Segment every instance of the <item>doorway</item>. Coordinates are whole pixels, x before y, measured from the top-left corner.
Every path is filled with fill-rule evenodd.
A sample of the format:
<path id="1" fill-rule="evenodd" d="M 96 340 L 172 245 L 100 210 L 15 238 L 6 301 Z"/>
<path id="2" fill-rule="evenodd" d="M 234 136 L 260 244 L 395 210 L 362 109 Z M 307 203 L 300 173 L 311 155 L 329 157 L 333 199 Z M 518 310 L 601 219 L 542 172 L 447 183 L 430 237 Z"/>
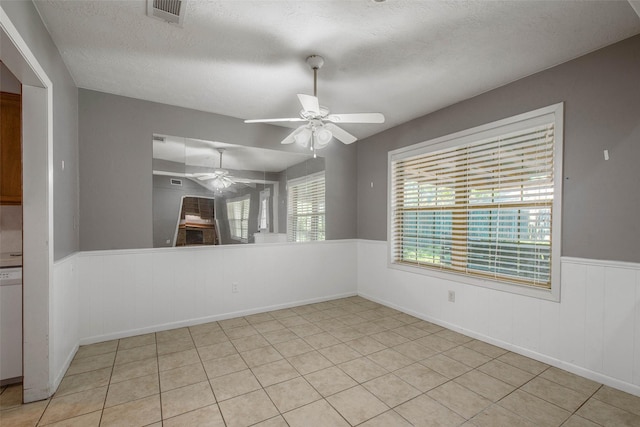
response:
<path id="1" fill-rule="evenodd" d="M 22 207 L 22 177 L 21 118 L 22 114 L 21 101 L 21 84 L 0 60 L 0 386 L 22 383 Z"/>
<path id="2" fill-rule="evenodd" d="M 2 61 L 22 85 L 23 190 L 23 359 L 23 399 L 25 403 L 47 398 L 52 394 L 51 355 L 51 342 L 56 338 L 50 335 L 50 290 L 53 284 L 53 193 L 52 170 L 53 122 L 52 83 L 33 53 L 6 14 L 0 6 L 0 49 Z"/>

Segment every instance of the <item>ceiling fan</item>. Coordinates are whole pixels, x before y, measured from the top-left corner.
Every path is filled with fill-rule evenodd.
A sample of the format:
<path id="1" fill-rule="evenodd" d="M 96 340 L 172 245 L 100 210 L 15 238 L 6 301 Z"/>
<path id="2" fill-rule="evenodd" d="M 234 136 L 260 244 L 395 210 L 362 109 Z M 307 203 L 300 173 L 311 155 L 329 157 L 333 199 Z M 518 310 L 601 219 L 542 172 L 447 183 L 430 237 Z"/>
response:
<path id="1" fill-rule="evenodd" d="M 285 144 L 296 143 L 304 147 L 308 147 L 313 151 L 326 147 L 333 137 L 346 144 L 351 144 L 358 139 L 338 126 L 334 123 L 384 123 L 385 119 L 382 113 L 365 113 L 331 114 L 328 108 L 320 105 L 317 96 L 317 73 L 324 63 L 324 59 L 318 55 L 312 55 L 306 58 L 307 63 L 314 72 L 314 95 L 298 94 L 298 98 L 302 106 L 299 118 L 252 119 L 243 121 L 247 123 L 278 122 L 308 122 L 296 129 L 280 143 Z"/>
<path id="2" fill-rule="evenodd" d="M 219 167 L 213 170 L 213 172 L 199 173 L 192 174 L 193 177 L 200 181 L 204 181 L 216 191 L 221 192 L 228 189 L 233 185 L 247 180 L 238 179 L 231 176 L 228 170 L 222 168 L 222 156 L 225 148 L 219 148 L 216 150 L 220 153 L 219 160 Z"/>

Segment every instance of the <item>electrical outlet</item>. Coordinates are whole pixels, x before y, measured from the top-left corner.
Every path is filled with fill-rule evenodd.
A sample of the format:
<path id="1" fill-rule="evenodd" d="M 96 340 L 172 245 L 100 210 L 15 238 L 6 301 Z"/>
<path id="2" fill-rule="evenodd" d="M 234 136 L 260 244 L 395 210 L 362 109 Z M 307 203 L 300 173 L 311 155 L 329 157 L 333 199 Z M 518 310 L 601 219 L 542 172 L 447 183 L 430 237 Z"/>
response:
<path id="1" fill-rule="evenodd" d="M 451 302 L 455 302 L 455 291 L 449 290 L 448 293 L 448 301 Z"/>
<path id="2" fill-rule="evenodd" d="M 232 293 L 238 293 L 238 284 L 237 282 L 233 282 L 232 285 Z"/>

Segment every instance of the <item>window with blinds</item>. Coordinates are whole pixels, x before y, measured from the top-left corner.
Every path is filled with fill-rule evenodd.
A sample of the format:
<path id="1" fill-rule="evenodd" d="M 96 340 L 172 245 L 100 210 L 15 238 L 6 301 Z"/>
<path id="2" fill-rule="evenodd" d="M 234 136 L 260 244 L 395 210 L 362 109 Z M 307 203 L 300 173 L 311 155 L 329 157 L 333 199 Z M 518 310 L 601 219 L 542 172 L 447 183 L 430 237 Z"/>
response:
<path id="1" fill-rule="evenodd" d="M 289 242 L 301 242 L 325 240 L 325 173 L 319 173 L 288 181 L 287 186 L 288 197 L 287 208 L 287 237 Z"/>
<path id="2" fill-rule="evenodd" d="M 455 273 L 473 277 L 551 290 L 554 270 L 558 267 L 559 243 L 554 228 L 559 227 L 559 188 L 561 181 L 561 121 L 561 104 L 531 113 L 394 152 L 390 156 L 391 189 L 390 200 L 390 219 L 391 263 Z M 560 112 L 549 113 L 549 108 L 560 108 Z"/>
<path id="3" fill-rule="evenodd" d="M 258 228 L 260 231 L 269 232 L 270 226 L 269 215 L 270 193 L 270 189 L 266 189 L 261 191 L 260 192 L 260 200 L 258 220 Z"/>
<path id="4" fill-rule="evenodd" d="M 230 234 L 231 239 L 244 242 L 248 242 L 248 224 L 250 204 L 250 198 L 248 195 L 240 199 L 231 200 L 226 202 Z"/>

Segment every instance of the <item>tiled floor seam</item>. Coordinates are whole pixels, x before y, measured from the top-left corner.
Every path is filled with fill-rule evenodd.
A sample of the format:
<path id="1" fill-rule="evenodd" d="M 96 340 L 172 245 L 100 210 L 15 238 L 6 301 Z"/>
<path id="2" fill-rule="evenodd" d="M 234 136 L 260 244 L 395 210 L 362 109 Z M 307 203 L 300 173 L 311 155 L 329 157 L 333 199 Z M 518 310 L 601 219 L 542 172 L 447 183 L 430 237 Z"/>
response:
<path id="1" fill-rule="evenodd" d="M 271 396 L 264 387 L 262 389 L 269 399 L 269 400 L 276 409 L 278 412 L 278 414 L 284 418 L 284 413 L 280 409 L 276 404 L 276 403 Z M 254 424 L 258 424 L 263 421 L 259 421 L 261 422 L 256 423 Z M 288 380 L 286 380 L 282 382 L 286 382 Z M 294 410 L 298 408 L 295 408 L 291 410 Z M 300 377 L 304 378 L 303 376 Z M 274 385 L 276 384 L 271 384 Z M 306 405 L 301 405 L 304 406 Z"/>
<path id="2" fill-rule="evenodd" d="M 595 396 L 595 395 L 601 388 L 608 387 L 604 385 L 601 385 L 591 398 L 597 400 L 602 403 L 610 406 L 623 411 L 636 415 L 640 418 L 640 413 L 636 413 L 617 405 L 613 402 L 609 402 Z"/>
<path id="3" fill-rule="evenodd" d="M 45 407 L 37 421 L 36 420 L 35 426 L 39 426 L 43 418 L 46 411 L 51 403 L 52 399 L 50 398 L 47 403 Z"/>
<path id="4" fill-rule="evenodd" d="M 573 415 L 578 413 L 580 409 L 588 403 L 591 399 L 595 399 L 601 401 L 601 400 L 596 397 L 595 396 L 599 390 L 603 388 L 605 386 L 601 384 L 585 401 L 581 403 L 581 405 L 571 414 Z M 599 424 L 596 421 L 588 419 L 594 423 Z M 623 408 L 619 408 L 617 409 L 621 409 Z M 607 403 L 605 402 L 603 402 L 603 403 Z M 614 406 L 616 405 L 611 405 Z"/>
<path id="5" fill-rule="evenodd" d="M 346 425 L 352 426 L 352 425 L 338 409 L 332 405 L 330 401 L 325 397 L 323 397 L 323 399 L 335 412 L 339 414 L 339 416 L 348 424 Z M 361 384 L 358 383 L 357 385 L 349 388 L 350 389 L 360 386 Z M 369 420 L 364 421 L 365 422 Z"/>
<path id="6" fill-rule="evenodd" d="M 157 336 L 154 332 L 154 340 L 156 347 L 156 353 L 158 381 L 159 406 L 161 424 L 163 423 L 164 419 L 163 413 L 162 396 L 162 386 L 160 376 L 160 365 L 159 361 L 160 357 L 158 353 L 158 341 Z M 102 421 L 101 419 L 100 424 Z"/>
<path id="7" fill-rule="evenodd" d="M 328 405 L 332 407 L 348 425 L 351 425 L 341 412 L 330 403 L 327 398 L 328 396 L 323 396 L 317 388 L 312 385 L 298 369 L 294 367 L 294 368 L 302 378 L 307 382 L 316 393 L 321 396 L 321 400 L 325 401 Z M 312 404 L 318 401 L 318 400 L 311 402 L 296 408 L 290 410 L 283 413 L 277 406 L 269 394 L 265 389 L 265 392 L 274 406 L 275 406 L 279 413 L 283 418 L 286 413 L 299 409 Z M 329 396 L 332 396 L 341 392 L 363 385 L 350 376 L 345 372 L 341 370 L 346 375 L 353 379 L 356 383 L 356 385 L 346 388 L 348 389 L 337 391 Z M 314 349 L 302 354 L 306 354 L 318 350 Z M 280 352 L 278 352 L 285 360 L 289 360 L 283 356 Z M 339 339 L 338 340 L 345 344 L 347 343 Z M 283 383 L 289 380 L 286 380 L 276 384 Z M 304 337 L 300 337 L 303 341 L 304 341 Z M 313 371 L 308 373 L 309 374 L 317 371 Z M 361 354 L 361 357 L 367 357 L 365 356 Z M 341 369 L 334 364 L 338 369 Z M 366 419 L 363 423 L 367 421 Z M 354 351 L 358 351 L 354 349 Z"/>
<path id="8" fill-rule="evenodd" d="M 571 411 L 564 408 L 551 401 L 546 399 L 543 397 L 537 396 L 522 389 L 525 385 L 531 382 L 540 377 L 544 379 L 545 378 L 540 376 L 547 370 L 551 368 L 551 365 L 544 369 L 544 370 L 516 389 L 529 394 L 542 400 L 553 405 L 558 408 L 565 411 L 570 412 L 571 415 L 569 417 L 577 412 L 577 408 L 575 411 Z M 584 405 L 589 399 L 590 397 L 584 401 L 580 406 Z M 569 388 L 568 386 L 564 388 Z M 557 384 L 561 386 L 561 384 Z"/>
<path id="9" fill-rule="evenodd" d="M 207 378 L 207 381 L 211 390 L 215 400 L 215 404 L 217 407 L 224 424 L 227 426 L 227 422 L 221 409 L 219 405 L 219 401 L 213 388 L 211 384 L 211 380 L 206 373 L 205 369 L 205 374 Z M 204 364 L 197 346 L 194 339 L 193 334 L 190 328 L 187 328 L 195 348 L 198 359 L 204 370 Z M 198 408 L 185 412 L 187 413 L 196 411 L 202 408 Z M 162 401 L 160 407 L 162 412 Z M 161 418 L 163 422 L 164 422 L 164 418 Z M 160 369 L 159 364 L 158 365 L 158 369 Z M 162 392 L 160 394 L 162 397 Z"/>
<path id="10" fill-rule="evenodd" d="M 577 410 L 572 412 L 565 409 L 550 401 L 543 398 L 537 396 L 522 389 L 525 385 L 531 382 L 537 378 L 551 366 L 548 366 L 547 368 L 524 383 L 517 387 L 506 395 L 493 404 L 497 404 L 502 408 L 514 414 L 520 418 L 524 419 L 534 424 L 536 421 L 525 417 L 519 414 L 514 412 L 507 408 L 498 404 L 501 402 L 514 393 L 518 391 L 528 394 L 534 397 L 544 401 L 556 407 L 557 408 L 570 413 L 569 417 L 568 417 L 559 425 L 561 426 L 573 415 L 577 412 Z M 503 361 L 509 365 L 518 369 L 522 368 L 513 365 Z M 585 401 L 583 404 L 587 402 Z"/>
<path id="11" fill-rule="evenodd" d="M 105 408 L 111 385 L 111 381 L 115 367 L 115 363 L 117 359 L 118 351 L 120 347 L 120 340 L 118 340 L 118 342 L 116 346 L 116 352 L 114 358 L 113 363 L 111 367 L 111 372 L 109 376 L 109 379 L 107 387 L 107 392 L 106 392 L 102 407 L 100 411 L 100 419 L 98 425 L 102 425 L 102 420 L 104 413 Z M 157 353 L 157 347 L 156 349 L 156 355 Z"/>

